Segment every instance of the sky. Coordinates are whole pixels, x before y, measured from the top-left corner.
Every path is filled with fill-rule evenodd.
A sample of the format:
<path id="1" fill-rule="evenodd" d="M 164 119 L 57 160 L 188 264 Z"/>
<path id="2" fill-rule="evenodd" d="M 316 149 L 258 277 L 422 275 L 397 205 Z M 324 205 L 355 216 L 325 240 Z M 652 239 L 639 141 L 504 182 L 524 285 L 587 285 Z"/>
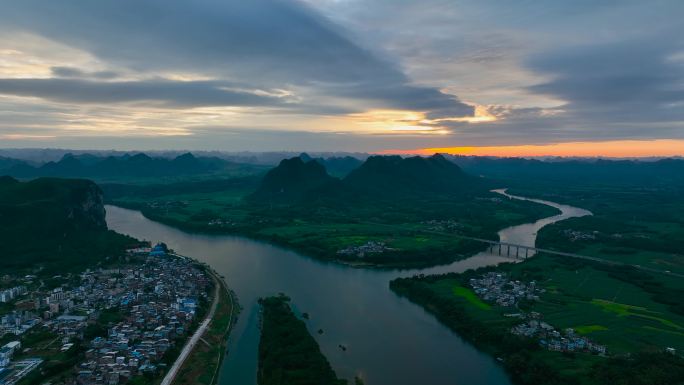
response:
<path id="1" fill-rule="evenodd" d="M 53 147 L 83 149 L 182 149 L 240 151 L 347 151 L 420 154 L 436 151 L 485 155 L 684 156 L 684 2 L 677 0 L 544 0 L 471 0 L 184 0 L 24 0 L 0 2 L 0 147 Z"/>

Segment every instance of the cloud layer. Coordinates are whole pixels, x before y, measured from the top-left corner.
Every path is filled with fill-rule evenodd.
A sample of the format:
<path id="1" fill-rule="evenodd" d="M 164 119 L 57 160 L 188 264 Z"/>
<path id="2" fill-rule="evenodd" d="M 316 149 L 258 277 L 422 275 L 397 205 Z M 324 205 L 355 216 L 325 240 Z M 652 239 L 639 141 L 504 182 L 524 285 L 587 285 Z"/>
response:
<path id="1" fill-rule="evenodd" d="M 20 3 L 0 5 L 0 18 L 5 28 L 15 28 L 43 35 L 91 53 L 103 61 L 144 75 L 164 73 L 180 73 L 229 81 L 248 82 L 251 88 L 275 88 L 308 87 L 318 96 L 368 100 L 380 107 L 430 110 L 434 109 L 453 114 L 472 114 L 472 108 L 460 102 L 455 96 L 445 94 L 435 88 L 415 87 L 399 69 L 386 60 L 352 42 L 332 23 L 301 4 L 276 0 L 229 1 L 205 0 L 186 2 L 115 0 L 92 2 L 69 0 L 58 2 L 28 0 Z M 154 99 L 188 100 L 187 92 L 196 90 L 200 101 L 209 99 L 208 106 L 219 100 L 223 106 L 241 106 L 252 100 L 257 107 L 264 104 L 264 99 L 218 92 L 208 84 L 175 85 L 157 82 L 153 85 L 148 82 L 118 84 L 135 90 L 124 93 L 130 96 L 143 93 L 149 99 L 156 90 L 164 94 Z M 60 82 L 44 83 L 54 97 L 59 86 L 75 86 L 75 91 L 63 90 L 73 98 L 78 88 L 103 96 L 116 87 L 111 85 Z M 77 69 L 58 67 L 55 73 L 61 76 L 77 77 L 86 73 Z M 39 82 L 24 84 L 36 90 Z"/>
<path id="2" fill-rule="evenodd" d="M 198 148 L 215 145 L 215 140 L 242 132 L 249 144 L 258 147 L 259 134 L 267 143 L 278 143 L 273 134 L 295 138 L 295 143 L 354 151 L 355 147 L 392 148 L 561 142 L 578 140 L 684 138 L 684 44 L 678 37 L 684 35 L 684 4 L 676 0 L 634 1 L 550 1 L 535 5 L 517 4 L 502 0 L 490 2 L 439 0 L 308 0 L 203 0 L 187 1 L 139 0 L 24 0 L 0 3 L 0 130 L 6 138 L 90 138 L 82 143 L 97 141 L 100 132 L 129 141 L 155 133 L 191 137 Z"/>

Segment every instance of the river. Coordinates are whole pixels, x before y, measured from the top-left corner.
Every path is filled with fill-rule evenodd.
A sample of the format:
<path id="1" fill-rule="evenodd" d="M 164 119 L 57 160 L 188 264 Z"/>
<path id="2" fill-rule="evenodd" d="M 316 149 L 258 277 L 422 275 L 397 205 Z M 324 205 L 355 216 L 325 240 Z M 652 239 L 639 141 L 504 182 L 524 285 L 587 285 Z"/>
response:
<path id="1" fill-rule="evenodd" d="M 441 324 L 423 309 L 390 291 L 388 282 L 396 277 L 435 273 L 456 272 L 511 260 L 484 252 L 467 259 L 441 266 L 414 270 L 380 270 L 353 268 L 338 264 L 315 260 L 275 246 L 241 237 L 193 234 L 149 220 L 136 211 L 107 206 L 107 224 L 115 231 L 152 242 L 162 241 L 177 252 L 207 263 L 226 278 L 228 285 L 234 290 L 243 309 L 229 340 L 228 353 L 221 369 L 220 384 L 252 385 L 256 383 L 257 350 L 259 337 L 257 298 L 283 293 L 291 297 L 296 310 L 310 315 L 307 325 L 339 376 L 351 380 L 358 375 L 369 385 L 414 385 L 418 384 L 445 385 L 510 385 L 505 373 L 492 357 L 480 352 Z M 533 200 L 559 209 L 561 214 L 531 223 L 507 228 L 499 232 L 501 241 L 534 246 L 537 231 L 548 224 L 572 217 L 591 215 L 586 210 L 545 201 Z M 503 189 L 495 191 L 512 199 L 528 199 L 509 195 Z"/>

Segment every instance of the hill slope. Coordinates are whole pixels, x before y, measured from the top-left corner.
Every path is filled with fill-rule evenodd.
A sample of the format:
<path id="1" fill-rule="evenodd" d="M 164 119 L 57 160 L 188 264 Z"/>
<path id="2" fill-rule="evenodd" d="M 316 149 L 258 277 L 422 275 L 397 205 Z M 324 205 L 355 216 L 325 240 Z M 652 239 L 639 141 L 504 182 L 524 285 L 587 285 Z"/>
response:
<path id="1" fill-rule="evenodd" d="M 311 158 L 307 153 L 302 153 L 299 157 L 305 162 L 314 161 L 319 163 L 324 166 L 326 170 L 330 175 L 341 178 L 345 177 L 352 171 L 360 166 L 364 162 L 361 160 L 350 156 L 338 157 L 331 157 L 325 158 L 321 157 L 315 158 Z"/>
<path id="2" fill-rule="evenodd" d="M 344 180 L 345 185 L 355 190 L 377 195 L 394 196 L 400 195 L 451 194 L 461 193 L 472 188 L 477 184 L 477 180 L 463 172 L 460 167 L 441 156 L 436 154 L 430 157 L 417 157 L 403 158 L 399 156 L 373 156 L 369 158 L 359 167 L 351 172 Z"/>
<path id="3" fill-rule="evenodd" d="M 253 201 L 294 202 L 299 201 L 315 193 L 317 190 L 326 188 L 327 185 L 334 184 L 340 180 L 329 175 L 324 166 L 313 160 L 305 161 L 300 157 L 282 160 L 278 166 L 270 170 L 264 177 L 257 191 L 249 197 Z"/>
<path id="4" fill-rule="evenodd" d="M 120 253 L 126 244 L 131 244 L 131 239 L 107 230 L 101 189 L 91 181 L 48 178 L 42 178 L 27 182 L 21 182 L 9 177 L 0 177 L 0 266 L 4 269 L 36 267 L 58 268 L 66 270 L 86 265 L 101 258 Z"/>
<path id="5" fill-rule="evenodd" d="M 448 196 L 456 196 L 476 190 L 481 191 L 483 184 L 480 180 L 465 173 L 454 163 L 437 154 L 430 157 L 373 156 L 354 169 L 342 180 L 329 175 L 320 160 L 311 158 L 306 153 L 297 157 L 284 160 L 275 168 L 269 171 L 263 179 L 258 190 L 248 198 L 253 202 L 266 201 L 280 203 L 325 202 L 339 204 L 347 203 L 360 198 L 372 200 L 390 198 L 423 198 L 437 195 Z"/>

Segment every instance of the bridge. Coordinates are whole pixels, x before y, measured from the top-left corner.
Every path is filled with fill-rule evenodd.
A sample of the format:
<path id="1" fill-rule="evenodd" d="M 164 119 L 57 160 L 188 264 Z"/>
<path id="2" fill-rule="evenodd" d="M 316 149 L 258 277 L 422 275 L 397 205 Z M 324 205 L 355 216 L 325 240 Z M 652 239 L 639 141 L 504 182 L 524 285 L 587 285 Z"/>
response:
<path id="1" fill-rule="evenodd" d="M 563 252 L 549 249 L 534 247 L 511 243 L 458 235 L 459 238 L 485 243 L 490 245 L 487 250 L 491 253 L 516 260 L 524 260 L 538 253 L 548 254 L 573 258 L 581 259 L 608 265 L 630 267 L 647 272 L 668 275 L 680 278 L 684 278 L 684 274 L 674 273 L 670 271 L 651 268 L 639 265 L 629 264 L 580 254 Z"/>
<path id="2" fill-rule="evenodd" d="M 516 260 L 523 260 L 536 254 L 541 253 L 580 259 L 613 266 L 620 266 L 631 267 L 642 271 L 659 274 L 663 274 L 684 279 L 684 274 L 676 273 L 666 270 L 662 270 L 638 265 L 619 262 L 590 256 L 547 249 L 506 242 L 497 241 L 434 230 L 421 229 L 416 232 L 427 234 L 435 234 L 484 243 L 489 245 L 488 250 L 490 253 Z M 399 229 L 399 226 L 373 222 L 359 222 L 364 224 L 395 229 Z"/>
<path id="3" fill-rule="evenodd" d="M 470 238 L 473 240 L 489 244 L 487 251 L 492 254 L 509 257 L 515 259 L 522 260 L 526 259 L 535 254 L 538 250 L 537 248 L 518 244 L 474 238 Z"/>

